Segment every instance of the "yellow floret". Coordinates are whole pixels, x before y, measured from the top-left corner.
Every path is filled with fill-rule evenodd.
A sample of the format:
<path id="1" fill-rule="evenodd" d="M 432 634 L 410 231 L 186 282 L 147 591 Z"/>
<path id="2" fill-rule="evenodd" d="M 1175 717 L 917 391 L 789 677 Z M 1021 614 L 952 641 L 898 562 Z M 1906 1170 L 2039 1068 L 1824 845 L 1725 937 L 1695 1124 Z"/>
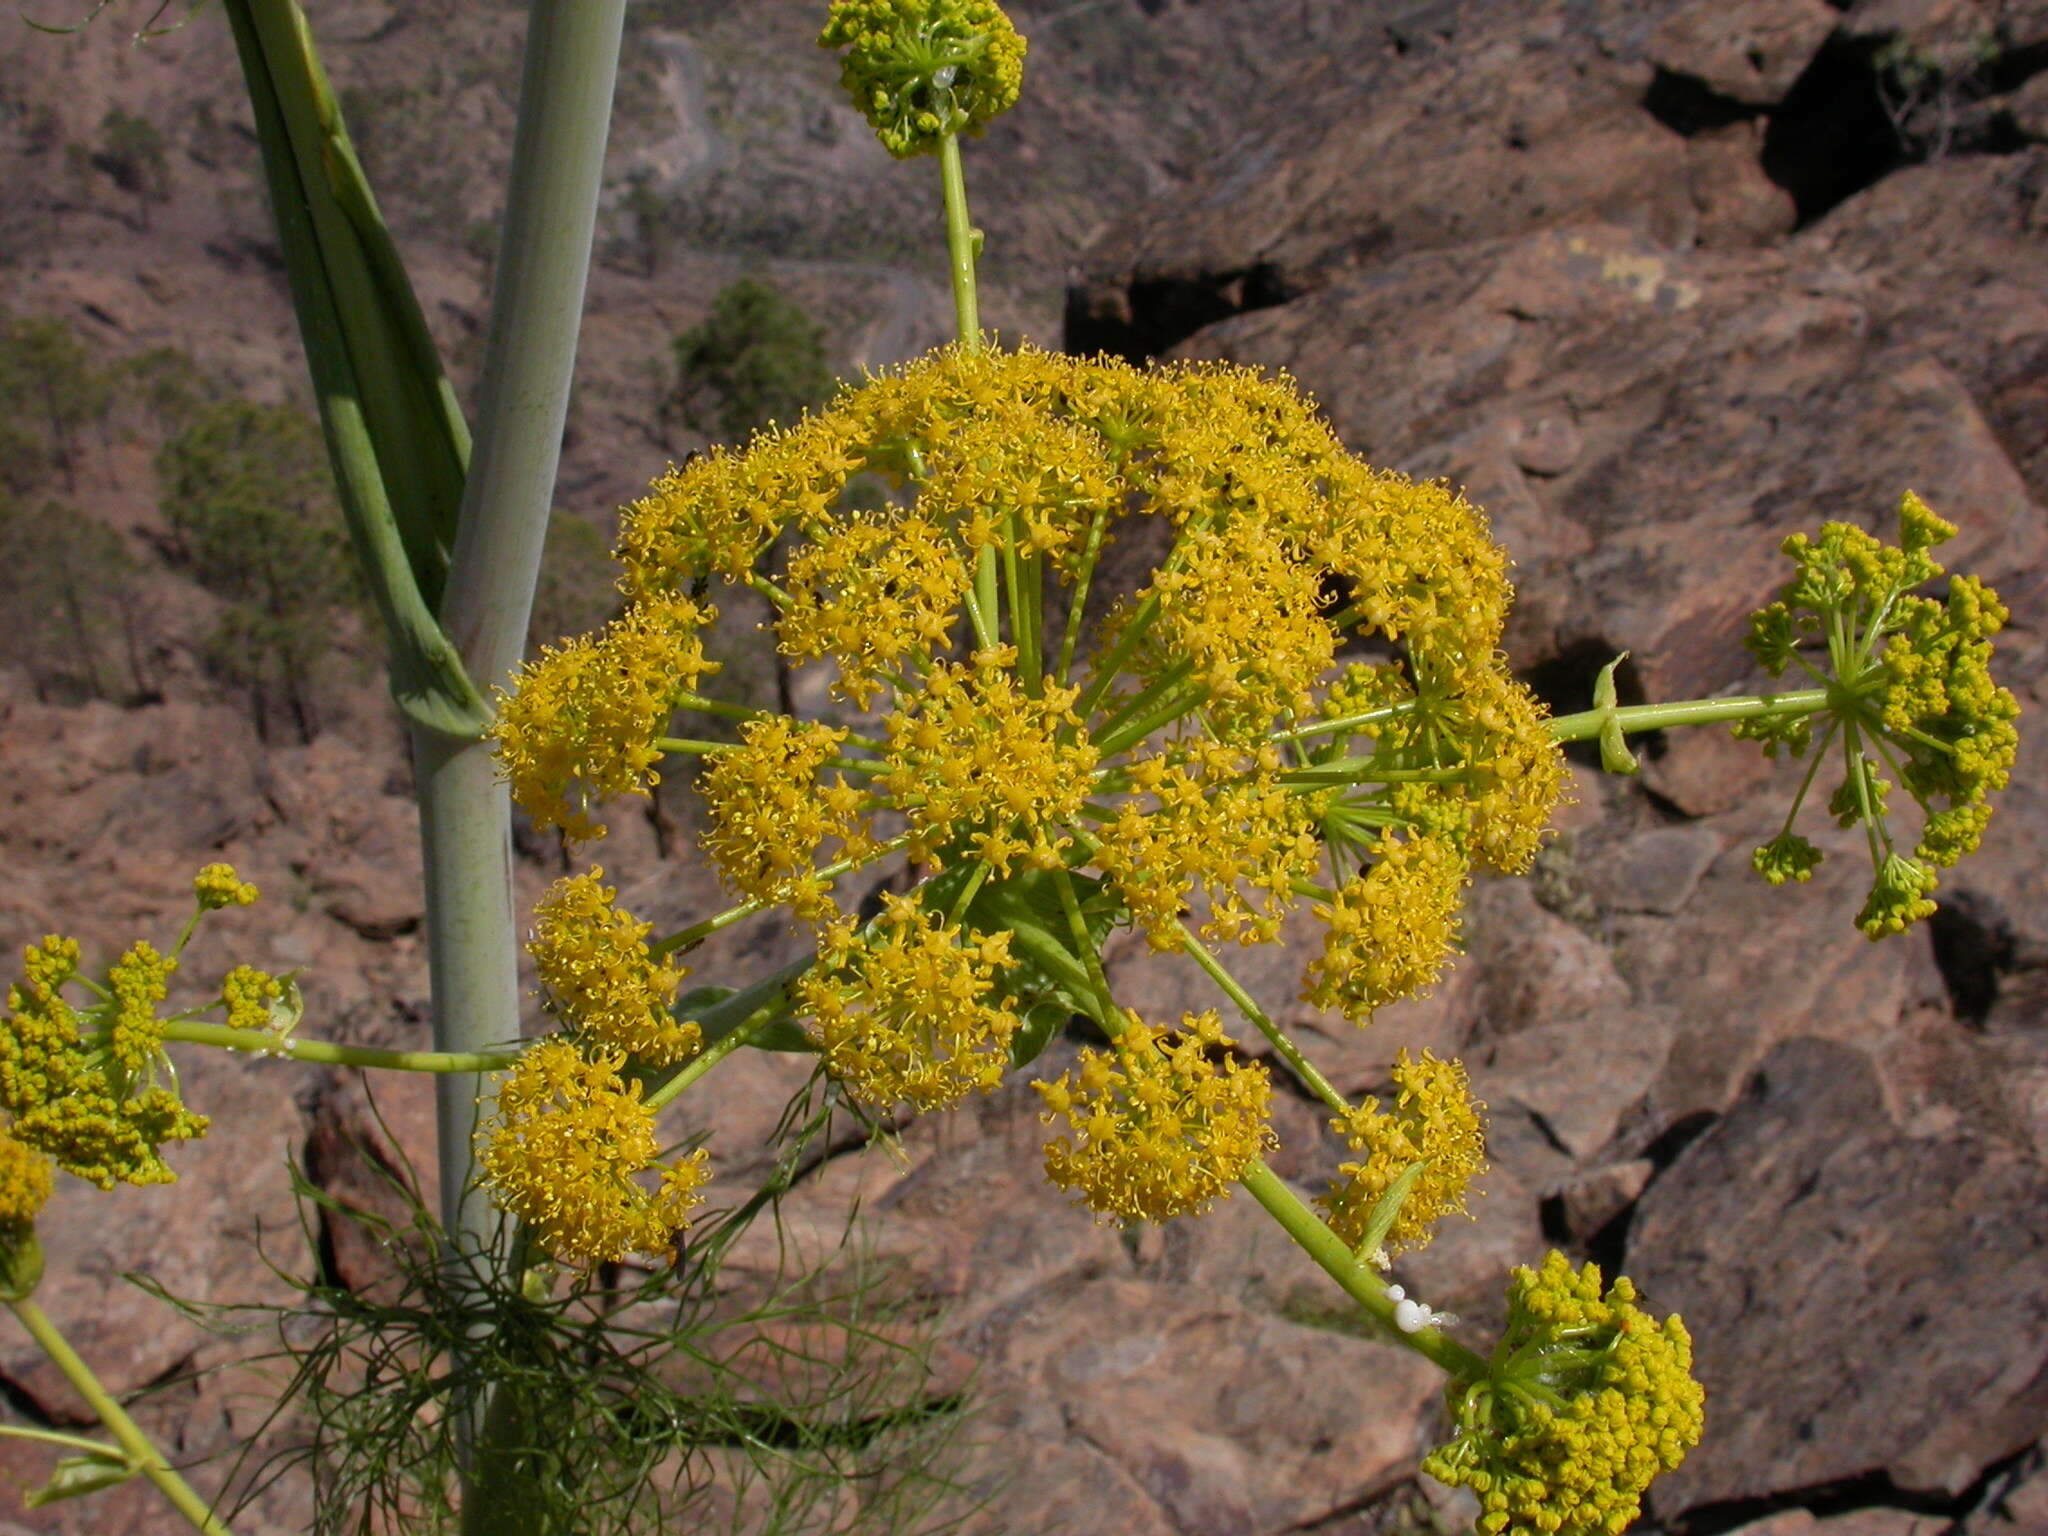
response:
<path id="1" fill-rule="evenodd" d="M 659 1165 L 654 1112 L 642 1102 L 639 1082 L 628 1086 L 621 1076 L 625 1053 L 605 1050 L 588 1057 L 566 1038 L 550 1037 L 530 1045 L 500 1084 L 493 1114 L 477 1135 L 480 1164 L 494 1204 L 527 1223 L 543 1247 L 565 1262 L 581 1265 L 620 1261 L 630 1253 L 665 1254 L 701 1199 L 700 1189 L 709 1177 L 707 1155 L 703 1149 L 661 1170 L 657 1187 L 650 1192 L 637 1180 Z"/>
<path id="2" fill-rule="evenodd" d="M 687 968 L 653 958 L 645 940 L 652 926 L 615 905 L 616 889 L 602 885 L 603 868 L 594 866 L 588 873 L 559 879 L 535 906 L 535 929 L 527 945 L 552 1010 L 600 1045 L 625 1051 L 649 1067 L 662 1068 L 691 1057 L 701 1045 L 701 1033 L 695 1021 L 678 1021 L 670 1009 Z"/>
<path id="3" fill-rule="evenodd" d="M 493 728 L 502 767 L 514 799 L 542 831 L 557 826 L 575 840 L 601 837 L 604 828 L 588 814 L 594 802 L 624 794 L 645 796 L 658 778 L 653 768 L 662 755 L 658 741 L 680 697 L 717 666 L 705 659 L 698 632 L 715 614 L 682 596 L 655 594 L 638 603 L 596 635 L 545 648 L 541 657 L 520 670 L 511 694 L 500 693 L 500 714 Z"/>
<path id="4" fill-rule="evenodd" d="M 1424 994 L 1434 985 L 1460 934 L 1460 902 L 1467 877 L 1467 865 L 1447 836 L 1398 837 L 1385 832 L 1373 846 L 1374 864 L 1339 890 L 1336 901 L 1313 908 L 1326 927 L 1323 950 L 1305 969 L 1303 997 L 1317 1006 L 1336 1009 L 1355 1022 L 1365 1022 L 1376 1009 L 1402 998 Z"/>
<path id="5" fill-rule="evenodd" d="M 1055 1137 L 1045 1148 L 1045 1172 L 1054 1185 L 1076 1192 L 1094 1212 L 1126 1221 L 1160 1221 L 1209 1209 L 1276 1140 L 1267 1122 L 1271 1083 L 1264 1067 L 1227 1053 L 1234 1042 L 1224 1034 L 1214 1011 L 1184 1015 L 1179 1032 L 1153 1028 L 1130 1014 L 1111 1051 L 1084 1050 L 1076 1067 L 1053 1083 L 1033 1083 L 1045 1103 L 1044 1122 L 1065 1117 L 1072 1134 Z"/>
<path id="6" fill-rule="evenodd" d="M 888 717 L 888 770 L 880 782 L 898 802 L 908 805 L 913 857 L 930 864 L 955 837 L 968 836 L 976 857 L 1007 876 L 1015 858 L 1034 868 L 1057 868 L 1071 840 L 1055 828 L 1075 816 L 1091 788 L 1097 752 L 1085 738 L 1061 740 L 1061 729 L 1079 725 L 1071 710 L 1078 690 L 1046 686 L 1036 698 L 1022 690 L 1014 673 L 1014 648 L 977 651 L 969 665 L 935 664 L 926 675 L 923 691 Z"/>
<path id="7" fill-rule="evenodd" d="M 167 997 L 169 974 L 177 969 L 177 959 L 161 956 L 147 941 L 138 941 L 109 969 L 108 980 L 115 1001 L 104 1026 L 110 1056 L 128 1083 L 147 1076 L 162 1054 L 163 1025 L 157 1014 L 157 1005 Z"/>
<path id="8" fill-rule="evenodd" d="M 825 921 L 836 913 L 827 879 L 819 874 L 826 842 L 835 840 L 841 857 L 857 857 L 871 848 L 869 800 L 840 773 L 825 784 L 822 773 L 845 739 L 845 730 L 776 716 L 750 721 L 742 727 L 742 743 L 711 758 L 699 781 L 709 820 L 700 840 L 726 884 L 738 894 L 764 904 L 785 904 L 804 921 Z"/>
<path id="9" fill-rule="evenodd" d="M 1008 933 L 976 934 L 946 923 L 907 898 L 887 893 L 874 933 L 863 940 L 849 919 L 827 927 L 819 945 L 819 963 L 795 986 L 795 999 L 834 1077 L 861 1103 L 881 1113 L 905 1103 L 920 1111 L 950 1108 L 974 1091 L 989 1092 L 998 1086 L 1009 1063 L 1009 1045 L 1022 1021 L 998 990 L 998 976 L 1010 965 Z"/>
<path id="10" fill-rule="evenodd" d="M 276 978 L 252 966 L 236 966 L 222 981 L 221 1001 L 227 1015 L 226 1022 L 232 1028 L 266 1030 L 272 1027 L 271 1005 L 283 995 L 283 984 Z"/>
<path id="11" fill-rule="evenodd" d="M 1388 1254 L 1422 1246 L 1436 1222 L 1450 1214 L 1466 1214 L 1465 1197 L 1472 1178 L 1485 1170 L 1482 1104 L 1472 1098 L 1462 1062 L 1438 1059 L 1428 1050 L 1415 1060 L 1403 1049 L 1393 1070 L 1397 1098 L 1386 1111 L 1374 1097 L 1330 1124 L 1354 1149 L 1368 1154 L 1364 1161 L 1345 1163 L 1321 1200 L 1332 1230 L 1355 1248 L 1363 1243 L 1374 1208 L 1392 1184 L 1417 1163 L 1423 1166 L 1380 1242 Z"/>

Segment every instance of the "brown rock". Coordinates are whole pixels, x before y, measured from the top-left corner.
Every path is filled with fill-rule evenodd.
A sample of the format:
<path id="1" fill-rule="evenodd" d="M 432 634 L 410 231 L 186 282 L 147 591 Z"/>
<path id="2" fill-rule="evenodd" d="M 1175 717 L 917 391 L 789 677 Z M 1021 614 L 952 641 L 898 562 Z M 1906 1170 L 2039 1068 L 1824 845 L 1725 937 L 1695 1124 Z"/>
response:
<path id="1" fill-rule="evenodd" d="M 1695 825 L 1653 829 L 1633 837 L 1602 864 L 1591 883 L 1599 899 L 1611 910 L 1673 914 L 1684 908 L 1705 874 L 1724 850 L 1724 838 L 1710 827 Z"/>
<path id="2" fill-rule="evenodd" d="M 1635 1201 L 1655 1173 L 1655 1165 L 1650 1159 L 1634 1159 L 1589 1170 L 1568 1180 L 1553 1192 L 1561 1199 L 1565 1221 L 1572 1234 L 1581 1242 L 1595 1234 Z"/>
<path id="3" fill-rule="evenodd" d="M 1987 1465 L 2027 1445 L 2048 1401 L 2039 1366 L 2048 1335 L 2048 1245 L 2033 1222 L 2008 1218 L 2048 1200 L 2048 1185 L 2037 1162 L 1963 1133 L 1921 1138 L 1900 1133 L 1884 1108 L 1875 1071 L 1860 1052 L 1823 1041 L 1791 1040 L 1771 1054 L 1733 1111 L 1691 1146 L 1645 1193 L 1630 1234 L 1629 1270 L 1659 1308 L 1679 1311 L 1702 1344 L 1697 1367 L 1710 1401 L 1706 1440 L 1660 1488 L 1660 1506 L 1673 1509 L 1881 1471 L 1904 1489 L 1960 1491 Z"/>
<path id="4" fill-rule="evenodd" d="M 1837 23 L 1837 13 L 1822 0 L 1693 0 L 1665 16 L 1651 35 L 1646 53 L 1660 67 L 1698 80 L 1719 94 L 1755 106 L 1775 105 L 1782 100 Z"/>

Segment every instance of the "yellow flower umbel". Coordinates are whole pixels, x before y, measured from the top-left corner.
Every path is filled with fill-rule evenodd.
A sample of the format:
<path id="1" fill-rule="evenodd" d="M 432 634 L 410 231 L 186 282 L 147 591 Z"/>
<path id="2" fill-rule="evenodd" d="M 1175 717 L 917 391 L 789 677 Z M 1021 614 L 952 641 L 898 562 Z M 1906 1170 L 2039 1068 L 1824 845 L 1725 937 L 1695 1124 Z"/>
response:
<path id="1" fill-rule="evenodd" d="M 0 1021 L 0 1105 L 17 1140 L 50 1156 L 63 1169 L 106 1190 L 118 1182 L 142 1185 L 175 1181 L 176 1176 L 158 1152 L 164 1144 L 204 1136 L 210 1122 L 184 1108 L 162 1057 L 163 1030 L 156 1011 L 175 961 L 138 942 L 111 968 L 102 1000 L 86 1010 L 74 1009 L 60 993 L 79 978 L 77 941 L 53 935 L 25 950 L 22 980 L 8 988 L 6 1017 Z"/>
<path id="2" fill-rule="evenodd" d="M 1637 1305 L 1634 1287 L 1622 1276 L 1602 1295 L 1600 1270 L 1591 1263 L 1575 1274 L 1562 1254 L 1551 1252 L 1540 1271 L 1517 1267 L 1509 1286 L 1509 1324 L 1482 1378 L 1454 1380 L 1445 1394 L 1457 1435 L 1423 1461 L 1423 1470 L 1446 1484 L 1471 1486 L 1481 1499 L 1480 1532 L 1556 1532 L 1563 1536 L 1618 1536 L 1640 1513 L 1640 1495 L 1657 1474 L 1677 1467 L 1702 1434 L 1704 1392 L 1693 1375 L 1690 1336 L 1676 1315 L 1659 1323 Z"/>
<path id="3" fill-rule="evenodd" d="M 1291 380 L 1211 363 L 1140 369 L 1112 360 L 955 347 L 848 387 L 818 413 L 667 472 L 622 518 L 619 550 L 630 613 L 674 612 L 693 636 L 711 583 L 745 587 L 763 602 L 802 712 L 743 711 L 693 695 L 704 653 L 665 630 L 668 673 L 645 646 L 600 666 L 620 631 L 567 647 L 523 674 L 499 737 L 517 792 L 564 821 L 600 794 L 643 791 L 664 749 L 701 756 L 702 846 L 744 908 L 776 907 L 814 928 L 833 953 L 823 975 L 798 991 L 812 1032 L 864 1101 L 938 1105 L 993 1082 L 994 1045 L 960 1051 L 969 1015 L 905 1033 L 873 967 L 917 962 L 977 993 L 975 1032 L 1057 998 L 1115 1021 L 1114 1004 L 1052 975 L 1015 923 L 1027 918 L 1079 967 L 1109 925 L 1137 926 L 1157 948 L 1278 942 L 1289 914 L 1308 904 L 1331 935 L 1304 984 L 1356 1017 L 1428 986 L 1451 948 L 1467 869 L 1525 867 L 1562 782 L 1562 761 L 1535 698 L 1509 674 L 1498 648 L 1509 596 L 1505 559 L 1476 510 L 1450 490 L 1369 468 L 1349 455 Z M 849 918 L 842 881 L 900 854 L 924 917 L 862 925 Z M 1163 529 L 1170 547 L 1153 572 L 1107 602 L 1097 579 L 1114 550 Z M 740 720 L 735 745 L 661 732 L 670 705 Z M 992 971 L 987 940 L 1010 930 L 1021 936 Z M 1085 896 L 1096 937 L 1076 938 L 1074 906 Z M 1362 646 L 1385 660 L 1362 671 L 1339 660 Z"/>
<path id="4" fill-rule="evenodd" d="M 710 1177 L 703 1148 L 659 1170 L 656 1188 L 646 1189 L 639 1180 L 658 1165 L 654 1112 L 642 1102 L 640 1085 L 623 1080 L 624 1052 L 602 1050 L 589 1056 L 567 1039 L 552 1036 L 529 1046 L 500 1084 L 494 1113 L 477 1134 L 479 1161 L 494 1204 L 527 1223 L 540 1243 L 563 1262 L 584 1266 L 621 1260 L 631 1253 L 665 1254 L 701 1199 L 700 1188 Z"/>
<path id="5" fill-rule="evenodd" d="M 1320 1007 L 1335 1009 L 1353 1020 L 1368 1018 L 1377 1008 L 1402 998 L 1427 993 L 1459 938 L 1461 899 L 1468 868 L 1453 841 L 1440 837 L 1399 838 L 1383 833 L 1373 846 L 1374 863 L 1339 889 L 1335 900 L 1313 909 L 1326 926 L 1322 953 L 1308 964 L 1304 998 Z"/>
<path id="6" fill-rule="evenodd" d="M 829 926 L 819 946 L 819 963 L 797 983 L 796 997 L 832 1073 L 858 1101 L 874 1111 L 887 1112 L 903 1102 L 919 1110 L 949 1109 L 972 1091 L 992 1091 L 1009 1065 L 1008 1045 L 1022 1021 L 1000 996 L 995 979 L 1009 964 L 1009 934 L 989 934 L 967 943 L 958 929 L 908 899 L 888 893 L 872 933 L 864 939 L 850 919 Z"/>
<path id="7" fill-rule="evenodd" d="M 1072 1133 L 1055 1137 L 1045 1148 L 1046 1173 L 1053 1184 L 1077 1192 L 1091 1210 L 1126 1221 L 1160 1221 L 1209 1209 L 1274 1141 L 1267 1119 L 1271 1088 L 1265 1068 L 1228 1054 L 1234 1042 L 1223 1033 L 1216 1013 L 1184 1015 L 1179 1032 L 1156 1029 L 1129 1015 L 1110 1052 L 1085 1049 L 1075 1068 L 1054 1082 L 1033 1084 L 1045 1102 L 1044 1121 L 1065 1117 Z"/>
<path id="8" fill-rule="evenodd" d="M 1392 1070 L 1397 1094 L 1391 1108 L 1383 1111 L 1377 1099 L 1367 1098 L 1354 1112 L 1330 1123 L 1365 1160 L 1341 1165 L 1327 1195 L 1320 1200 L 1332 1230 L 1355 1249 L 1373 1239 L 1389 1254 L 1423 1245 L 1435 1223 L 1448 1214 L 1466 1214 L 1465 1195 L 1471 1180 L 1485 1168 L 1481 1105 L 1471 1097 L 1464 1066 L 1456 1060 L 1440 1061 L 1429 1051 L 1413 1061 L 1404 1049 Z M 1370 1233 L 1372 1219 L 1390 1188 L 1418 1166 L 1396 1212 L 1380 1233 Z"/>
<path id="9" fill-rule="evenodd" d="M 687 968 L 654 959 L 645 940 L 651 926 L 616 906 L 616 889 L 602 885 L 603 868 L 594 866 L 588 873 L 559 879 L 535 907 L 535 928 L 528 945 L 551 1010 L 600 1046 L 623 1050 L 650 1068 L 668 1067 L 694 1054 L 701 1045 L 701 1033 L 695 1021 L 678 1021 L 670 1010 Z"/>

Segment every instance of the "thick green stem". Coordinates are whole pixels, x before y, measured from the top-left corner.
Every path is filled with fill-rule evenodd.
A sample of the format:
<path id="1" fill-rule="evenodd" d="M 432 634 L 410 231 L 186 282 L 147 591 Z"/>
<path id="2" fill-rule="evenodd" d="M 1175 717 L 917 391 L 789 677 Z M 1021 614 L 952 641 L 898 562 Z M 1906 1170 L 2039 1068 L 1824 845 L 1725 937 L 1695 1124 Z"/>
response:
<path id="1" fill-rule="evenodd" d="M 202 1021 L 173 1020 L 165 1022 L 164 1038 L 169 1041 L 198 1044 L 259 1055 L 278 1055 L 301 1061 L 370 1069 L 473 1074 L 501 1070 L 515 1063 L 520 1053 L 516 1048 L 477 1052 L 409 1051 L 356 1046 L 327 1041 L 280 1037 L 265 1030 L 236 1028 Z"/>
<path id="2" fill-rule="evenodd" d="M 1360 1260 L 1320 1218 L 1261 1160 L 1255 1158 L 1240 1182 L 1290 1236 L 1366 1313 L 1383 1326 L 1386 1334 L 1458 1378 L 1481 1379 L 1488 1373 L 1487 1361 L 1431 1326 L 1411 1333 L 1401 1329 L 1395 1319 L 1395 1302 L 1387 1294 L 1387 1282 Z"/>
<path id="3" fill-rule="evenodd" d="M 521 657 L 554 490 L 587 278 L 625 10 L 624 0 L 535 0 L 529 11 L 521 91 L 473 454 L 440 618 L 472 678 L 483 688 L 507 679 Z M 489 746 L 415 726 L 413 740 L 424 852 L 435 1043 L 444 1052 L 480 1052 L 518 1037 L 520 1016 L 509 803 Z M 446 1225 L 459 1248 L 482 1249 L 496 1220 L 471 1171 L 481 1078 L 451 1073 L 437 1079 L 441 1201 Z M 539 1528 L 541 1500 L 516 1497 L 519 1469 L 481 1445 L 465 1489 L 462 1530 L 515 1536 Z M 481 1489 L 473 1473 L 490 1467 L 494 1488 Z"/>
<path id="4" fill-rule="evenodd" d="M 195 1528 L 209 1536 L 232 1536 L 230 1528 L 215 1515 L 207 1502 L 172 1468 L 161 1452 L 104 1387 L 48 1316 L 31 1298 L 7 1302 L 14 1314 L 131 1459 Z"/>
<path id="5" fill-rule="evenodd" d="M 583 303 L 624 14 L 624 0 L 537 0 L 530 10 L 519 111 L 472 462 L 467 479 L 442 619 L 470 674 L 484 687 L 505 680 L 520 661 L 554 488 Z M 425 854 L 436 1045 L 447 1052 L 480 1052 L 518 1036 L 517 921 L 512 892 L 509 804 L 488 745 L 417 729 L 414 736 Z M 440 1080 L 441 1198 L 449 1230 L 481 1243 L 493 1218 L 471 1179 L 471 1144 L 480 1080 L 456 1074 Z"/>
<path id="6" fill-rule="evenodd" d="M 977 302 L 975 265 L 980 235 L 971 225 L 957 133 L 944 135 L 940 143 L 939 156 L 947 236 L 950 281 L 954 303 L 957 335 L 963 348 L 969 351 L 980 350 L 981 341 Z"/>
<path id="7" fill-rule="evenodd" d="M 1792 716 L 1818 713 L 1829 705 L 1828 689 L 1811 689 L 1780 694 L 1683 701 L 1592 710 L 1553 718 L 1548 725 L 1553 738 L 1560 741 L 1594 740 L 1611 717 L 1625 732 L 1637 733 L 1677 726 L 1730 722 L 1770 716 Z"/>

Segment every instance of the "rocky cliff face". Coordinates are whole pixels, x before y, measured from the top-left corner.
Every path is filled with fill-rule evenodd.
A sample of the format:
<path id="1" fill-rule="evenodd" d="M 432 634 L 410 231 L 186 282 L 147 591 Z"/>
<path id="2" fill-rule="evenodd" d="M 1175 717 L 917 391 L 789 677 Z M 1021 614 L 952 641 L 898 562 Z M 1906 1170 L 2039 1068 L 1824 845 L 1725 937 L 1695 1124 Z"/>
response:
<path id="1" fill-rule="evenodd" d="M 2048 701 L 2048 6 L 2017 0 L 1111 0 L 1016 8 L 1033 48 L 1025 104 L 971 151 L 968 171 L 991 242 L 989 319 L 1047 345 L 1250 361 L 1295 372 L 1358 452 L 1466 486 L 1518 562 L 1511 654 L 1560 710 L 1585 707 L 1594 671 L 1625 648 L 1624 694 L 1673 699 L 1755 686 L 1740 626 L 1779 576 L 1778 540 L 1831 516 L 1882 528 L 1908 485 L 1963 527 L 1947 562 L 1983 574 L 2015 610 L 1999 672 L 2030 709 Z M 1654 1523 L 1675 1532 L 1903 1536 L 2048 1530 L 2048 1245 L 2048 902 L 2043 745 L 2025 718 L 2026 747 L 1983 854 L 1947 877 L 1933 923 L 1875 948 L 1854 932 L 1855 848 L 1795 893 L 1765 889 L 1747 859 L 1783 814 L 1797 771 L 1703 729 L 1651 744 L 1640 780 L 1578 772 L 1578 802 L 1534 880 L 1477 889 L 1464 958 L 1438 993 L 1359 1032 L 1293 1004 L 1288 976 L 1250 977 L 1347 1090 L 1372 1091 L 1400 1045 L 1461 1053 L 1492 1110 L 1493 1169 L 1476 1220 L 1402 1266 L 1410 1289 L 1485 1326 L 1509 1266 L 1557 1244 L 1623 1268 L 1693 1327 L 1709 1396 L 1707 1441 L 1652 1497 Z M 788 1202 L 792 1240 L 832 1241 L 857 1194 L 882 1250 L 942 1313 L 949 1347 L 980 1361 L 988 1471 L 1010 1474 L 986 1528 L 1208 1535 L 1378 1532 L 1418 1518 L 1413 1466 L 1437 1426 L 1430 1373 L 1347 1331 L 1319 1280 L 1247 1204 L 1120 1242 L 1041 1185 L 1032 1097 L 1015 1090 L 904 1132 L 902 1159 L 832 1156 Z M 189 661 L 187 613 L 206 601 L 163 565 L 144 442 L 84 447 L 74 499 L 156 565 L 158 692 L 142 706 L 47 703 L 18 675 L 0 687 L 0 942 L 63 928 L 101 951 L 175 923 L 195 864 L 229 857 L 273 898 L 230 920 L 237 959 L 305 973 L 311 1033 L 386 1044 L 426 1038 L 415 843 L 401 739 L 367 681 L 330 680 L 328 729 L 309 744 L 267 744 Z M 658 421 L 649 365 L 731 276 L 765 270 L 825 316 L 842 361 L 886 363 L 944 336 L 936 187 L 883 157 L 836 97 L 810 5 L 646 4 L 633 12 L 605 228 L 560 496 L 596 520 L 691 442 Z M 12 32 L 0 48 L 0 303 L 65 319 L 105 358 L 171 343 L 257 396 L 295 390 L 299 361 L 222 22 L 210 13 L 138 49 L 104 19 L 71 39 Z M 228 1301 L 266 1294 L 246 1237 L 296 1232 L 278 1162 L 309 1147 L 316 1173 L 350 1129 L 428 1150 L 426 1096 L 391 1089 L 378 1133 L 353 1083 L 275 1063 L 202 1062 L 190 1097 L 219 1118 L 174 1189 L 108 1199 L 68 1186 L 51 1212 L 49 1306 L 122 1390 L 242 1349 L 187 1329 L 114 1277 L 142 1267 L 174 1291 Z M 354 1 L 310 8 L 437 330 L 460 368 L 474 367 L 517 59 L 516 7 Z M 627 903 L 662 923 L 715 898 L 684 821 L 621 827 L 603 851 Z M 731 1063 L 712 1114 L 714 1156 L 743 1178 L 802 1068 L 774 1059 Z M 157 125 L 170 171 L 160 197 L 129 191 L 91 147 L 114 106 Z M 151 1407 L 193 1456 L 252 1424 L 249 1392 L 208 1383 Z M 172 1530 L 146 1490 L 17 1518 L 28 1530 Z M 66 1424 L 80 1411 L 21 1338 L 3 1338 L 0 1369 L 16 1412 Z M 1313 1111 L 1284 1104 L 1282 1174 L 1309 1183 L 1337 1158 Z M 1208 1004 L 1136 945 L 1112 969 L 1148 1011 Z M 700 974 L 774 962 L 787 936 L 734 937 Z M 38 1477 L 42 1455 L 0 1445 L 9 1477 Z M 304 1512 L 279 1491 L 266 1528 L 296 1529 Z M 524 871 L 534 891 L 559 868 L 537 843 Z M 329 1254 L 371 1281 L 374 1254 Z"/>

